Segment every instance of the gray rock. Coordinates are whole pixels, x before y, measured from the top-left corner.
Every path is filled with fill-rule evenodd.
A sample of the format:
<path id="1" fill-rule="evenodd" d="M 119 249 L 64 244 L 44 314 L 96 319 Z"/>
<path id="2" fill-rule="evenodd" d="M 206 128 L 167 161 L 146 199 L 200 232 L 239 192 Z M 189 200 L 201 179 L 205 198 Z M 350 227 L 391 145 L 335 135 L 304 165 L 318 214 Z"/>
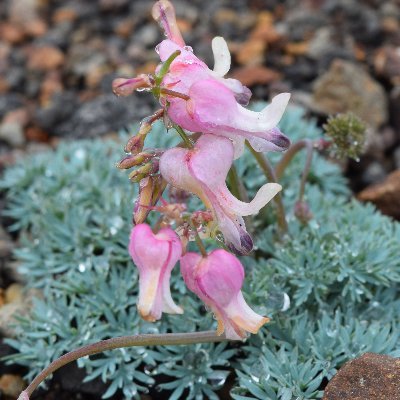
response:
<path id="1" fill-rule="evenodd" d="M 395 165 L 397 169 L 400 169 L 400 147 L 399 147 L 395 150 L 394 155 L 394 157 Z"/>
<path id="2" fill-rule="evenodd" d="M 0 119 L 2 119 L 9 111 L 20 108 L 23 106 L 23 97 L 15 93 L 6 93 L 8 94 L 0 95 Z"/>
<path id="3" fill-rule="evenodd" d="M 66 92 L 57 94 L 53 97 L 51 105 L 48 107 L 37 110 L 35 117 L 35 121 L 43 130 L 47 131 L 53 135 L 57 131 L 57 127 L 61 124 L 68 119 L 72 118 L 73 115 L 79 107 L 80 104 L 75 93 L 71 92 Z"/>
<path id="4" fill-rule="evenodd" d="M 140 99 L 135 96 L 124 98 L 118 98 L 111 94 L 109 95 L 103 95 L 93 100 L 83 104 L 77 109 L 73 116 L 56 128 L 55 133 L 62 136 L 67 136 L 76 138 L 93 137 L 102 135 L 117 131 L 125 127 L 140 121 L 143 118 L 151 114 L 152 108 L 144 103 L 142 98 Z"/>
<path id="5" fill-rule="evenodd" d="M 25 140 L 24 131 L 23 127 L 20 123 L 16 122 L 3 122 L 0 126 L 0 140 L 4 141 L 13 147 L 19 147 L 25 144 Z"/>
<path id="6" fill-rule="evenodd" d="M 342 60 L 335 60 L 328 71 L 318 78 L 313 85 L 313 101 L 315 109 L 327 114 L 333 114 L 349 112 L 351 111 L 376 129 L 388 121 L 388 103 L 384 89 L 378 82 L 374 80 L 364 68 L 356 64 Z"/>

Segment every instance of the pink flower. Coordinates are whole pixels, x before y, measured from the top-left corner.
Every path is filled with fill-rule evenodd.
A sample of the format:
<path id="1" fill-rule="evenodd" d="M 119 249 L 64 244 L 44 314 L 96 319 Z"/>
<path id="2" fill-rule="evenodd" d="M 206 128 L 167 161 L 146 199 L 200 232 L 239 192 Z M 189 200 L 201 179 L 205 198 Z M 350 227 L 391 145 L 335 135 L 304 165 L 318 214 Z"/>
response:
<path id="1" fill-rule="evenodd" d="M 249 307 L 244 298 L 241 291 L 244 278 L 244 270 L 242 265 L 236 257 L 222 249 L 218 249 L 211 252 L 206 258 L 196 253 L 188 253 L 181 258 L 181 273 L 188 288 L 193 292 L 212 310 L 216 317 L 218 322 L 217 332 L 220 336 L 225 330 L 225 334 L 228 339 L 242 339 L 246 337 L 246 332 L 257 333 L 261 326 L 268 322 L 269 319 L 261 316 L 256 313 Z"/>
<path id="2" fill-rule="evenodd" d="M 27 391 L 22 391 L 17 400 L 29 400 L 29 397 L 27 393 L 25 392 Z"/>
<path id="3" fill-rule="evenodd" d="M 162 312 L 174 314 L 182 314 L 183 310 L 175 304 L 171 296 L 169 284 L 171 272 L 182 253 L 182 247 L 178 236 L 172 229 L 168 228 L 161 229 L 157 234 L 153 233 L 149 225 L 145 224 L 139 224 L 134 227 L 131 232 L 129 247 L 130 254 L 139 271 L 139 289 L 138 310 L 143 319 L 150 321 L 155 321 L 161 318 Z"/>
<path id="4" fill-rule="evenodd" d="M 160 99 L 161 103 L 167 110 L 168 115 L 173 122 L 190 131 L 195 132 L 209 133 L 230 138 L 238 147 L 236 153 L 240 154 L 245 138 L 249 141 L 256 151 L 266 151 L 270 150 L 281 151 L 289 147 L 290 141 L 276 126 L 279 122 L 284 112 L 290 97 L 290 93 L 283 93 L 273 98 L 272 103 L 260 112 L 252 112 L 241 105 L 247 105 L 251 95 L 250 90 L 242 85 L 238 80 L 223 78 L 230 70 L 231 58 L 228 47 L 224 39 L 220 37 L 215 38 L 212 43 L 212 47 L 215 59 L 214 70 L 210 70 L 205 63 L 200 60 L 193 54 L 192 49 L 186 46 L 177 27 L 173 7 L 169 1 L 163 0 L 157 2 L 153 8 L 153 15 L 163 28 L 168 39 L 161 42 L 157 49 L 163 63 L 178 49 L 181 53 L 171 64 L 169 71 L 163 79 L 161 86 L 165 88 L 189 96 L 189 100 L 171 95 L 163 95 Z"/>
<path id="5" fill-rule="evenodd" d="M 241 254 L 247 254 L 252 250 L 253 242 L 245 227 L 244 221 L 242 217 L 258 213 L 281 189 L 281 185 L 274 183 L 268 183 L 261 187 L 253 200 L 249 203 L 242 202 L 233 196 L 229 191 L 225 182 L 228 172 L 231 167 L 234 156 L 234 150 L 232 142 L 226 138 L 209 134 L 200 136 L 193 149 L 179 148 L 173 148 L 166 151 L 160 158 L 160 171 L 164 179 L 173 186 L 196 194 L 212 212 L 219 229 L 223 233 L 227 246 Z"/>

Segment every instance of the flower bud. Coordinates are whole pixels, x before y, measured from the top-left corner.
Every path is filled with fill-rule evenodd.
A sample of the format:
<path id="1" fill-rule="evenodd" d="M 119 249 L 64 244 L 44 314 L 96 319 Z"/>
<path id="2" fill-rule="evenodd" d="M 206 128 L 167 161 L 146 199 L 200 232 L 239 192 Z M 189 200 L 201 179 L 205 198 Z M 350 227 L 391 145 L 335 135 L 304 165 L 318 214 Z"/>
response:
<path id="1" fill-rule="evenodd" d="M 129 169 L 135 166 L 137 166 L 149 161 L 155 156 L 153 155 L 155 154 L 143 152 L 135 155 L 130 155 L 126 157 L 117 163 L 117 168 L 122 169 Z"/>
<path id="2" fill-rule="evenodd" d="M 187 287 L 192 291 L 204 302 L 206 306 L 210 307 L 217 319 L 218 325 L 217 333 L 221 335 L 224 331 L 226 338 L 234 340 L 240 340 L 247 336 L 246 332 L 257 333 L 261 326 L 269 321 L 269 319 L 261 316 L 254 312 L 247 304 L 242 294 L 241 290 L 244 278 L 244 268 L 238 259 L 228 252 L 222 249 L 218 249 L 211 252 L 207 257 L 203 257 L 196 253 L 188 253 L 183 256 L 180 261 L 182 274 Z"/>
<path id="3" fill-rule="evenodd" d="M 155 182 L 154 181 L 155 177 L 148 177 L 141 180 L 139 184 L 139 195 L 137 200 L 135 203 L 133 218 L 135 225 L 141 224 L 141 223 L 145 222 L 146 218 L 150 211 L 153 204 L 153 194 L 154 186 Z"/>
<path id="4" fill-rule="evenodd" d="M 294 208 L 294 213 L 297 219 L 303 224 L 307 224 L 313 217 L 313 215 L 311 211 L 307 202 L 301 201 L 297 201 Z"/>
<path id="5" fill-rule="evenodd" d="M 151 88 L 151 81 L 148 75 L 142 74 L 134 78 L 129 79 L 119 78 L 115 79 L 112 84 L 112 89 L 115 95 L 125 97 L 130 95 L 136 90 Z"/>
<path id="6" fill-rule="evenodd" d="M 152 16 L 159 24 L 163 30 L 166 36 L 175 43 L 182 47 L 186 45 L 183 39 L 176 21 L 176 17 L 174 8 L 170 1 L 166 0 L 160 0 L 155 3 L 152 9 Z"/>
<path id="7" fill-rule="evenodd" d="M 159 160 L 156 159 L 152 159 L 151 161 L 145 164 L 136 170 L 132 171 L 129 175 L 129 178 L 131 182 L 135 182 L 136 183 L 138 182 L 144 178 L 150 175 L 157 173 L 159 168 Z"/>
<path id="8" fill-rule="evenodd" d="M 131 137 L 125 146 L 124 151 L 127 153 L 136 154 L 140 153 L 143 149 L 146 136 L 144 135 L 139 134 L 135 136 Z"/>
<path id="9" fill-rule="evenodd" d="M 134 227 L 131 232 L 129 247 L 130 254 L 139 271 L 139 287 L 138 310 L 143 319 L 153 322 L 160 319 L 163 312 L 174 314 L 183 314 L 182 308 L 176 305 L 171 296 L 169 284 L 171 272 L 176 263 L 180 258 L 182 251 L 180 240 L 176 233 L 170 228 L 161 229 L 157 234 L 153 233 L 149 225 L 145 224 L 139 224 Z"/>

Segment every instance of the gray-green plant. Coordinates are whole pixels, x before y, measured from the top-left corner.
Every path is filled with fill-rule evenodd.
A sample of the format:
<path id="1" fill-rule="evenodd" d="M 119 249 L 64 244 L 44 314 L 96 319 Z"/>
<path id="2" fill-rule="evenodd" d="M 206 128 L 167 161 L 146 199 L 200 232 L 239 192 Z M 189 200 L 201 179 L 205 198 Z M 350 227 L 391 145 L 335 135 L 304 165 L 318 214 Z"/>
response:
<path id="1" fill-rule="evenodd" d="M 314 155 L 304 197 L 314 217 L 306 224 L 296 219 L 293 213 L 306 154 L 300 152 L 293 160 L 282 179 L 284 204 L 288 215 L 289 231 L 285 237 L 279 237 L 274 222 L 275 217 L 270 206 L 252 220 L 257 250 L 254 257 L 243 259 L 246 269 L 245 295 L 258 312 L 270 316 L 273 320 L 244 343 L 119 349 L 94 357 L 82 359 L 77 364 L 86 370 L 86 381 L 100 378 L 109 385 L 102 398 L 112 397 L 119 389 L 126 399 L 137 399 L 154 386 L 171 399 L 217 399 L 219 391 L 230 375 L 232 399 L 321 399 L 324 385 L 346 361 L 368 351 L 400 356 L 400 301 L 399 297 L 400 261 L 398 254 L 400 239 L 400 225 L 379 213 L 372 207 L 350 199 L 350 192 L 339 167 L 318 154 Z M 1 185 L 7 200 L 6 215 L 14 220 L 11 229 L 19 233 L 19 246 L 15 253 L 27 285 L 43 292 L 34 302 L 29 317 L 19 317 L 16 325 L 17 337 L 6 341 L 18 351 L 8 361 L 29 367 L 29 380 L 53 360 L 72 348 L 111 337 L 139 333 L 175 332 L 204 330 L 215 324 L 198 299 L 188 292 L 177 271 L 173 271 L 172 284 L 175 301 L 185 309 L 183 316 L 168 316 L 152 325 L 139 318 L 136 309 L 138 274 L 128 255 L 127 248 L 133 202 L 137 194 L 124 173 L 111 166 L 119 160 L 120 140 L 92 140 L 61 144 L 56 150 L 25 159 L 5 172 Z M 291 108 L 282 120 L 281 129 L 295 141 L 305 137 L 315 140 L 324 136 L 314 122 L 305 119 L 302 109 Z M 249 192 L 255 191 L 264 181 L 253 158 L 245 155 L 235 165 Z M 154 135 L 160 141 L 149 146 L 162 146 L 175 139 L 159 125 Z M 288 296 L 292 305 L 286 310 Z"/>

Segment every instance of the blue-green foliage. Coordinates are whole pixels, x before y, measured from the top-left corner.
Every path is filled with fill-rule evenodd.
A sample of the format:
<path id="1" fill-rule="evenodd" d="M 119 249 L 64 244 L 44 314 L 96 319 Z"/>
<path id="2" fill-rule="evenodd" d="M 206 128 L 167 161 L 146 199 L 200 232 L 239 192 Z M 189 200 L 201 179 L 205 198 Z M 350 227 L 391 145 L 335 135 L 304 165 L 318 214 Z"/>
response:
<path id="1" fill-rule="evenodd" d="M 367 351 L 399 355 L 400 302 L 399 297 L 400 265 L 399 256 L 400 226 L 375 211 L 373 207 L 349 200 L 349 191 L 338 166 L 315 154 L 305 197 L 315 218 L 304 226 L 294 218 L 293 207 L 306 154 L 298 153 L 282 179 L 284 200 L 289 222 L 289 234 L 281 239 L 276 233 L 272 206 L 268 207 L 253 220 L 257 250 L 254 257 L 243 258 L 246 268 L 245 296 L 257 312 L 271 316 L 273 321 L 244 343 L 126 349 L 109 352 L 95 358 L 79 360 L 79 366 L 86 368 L 88 381 L 99 377 L 110 385 L 103 398 L 110 397 L 120 388 L 126 399 L 138 398 L 151 387 L 163 390 L 170 399 L 219 399 L 216 393 L 224 385 L 229 374 L 235 374 L 234 387 L 231 391 L 232 398 L 283 400 L 321 398 L 323 385 L 345 361 Z M 67 351 L 85 344 L 110 337 L 138 333 L 179 332 L 211 329 L 216 324 L 195 296 L 187 292 L 177 269 L 172 272 L 172 294 L 185 311 L 184 316 L 165 316 L 159 323 L 151 324 L 140 319 L 135 308 L 138 284 L 137 272 L 126 251 L 135 191 L 124 173 L 111 167 L 122 155 L 120 141 L 96 141 L 61 144 L 56 151 L 35 156 L 6 171 L 1 186 L 7 194 L 7 215 L 15 220 L 12 228 L 20 232 L 20 247 L 15 253 L 28 285 L 44 291 L 44 297 L 36 300 L 30 317 L 19 319 L 17 338 L 7 341 L 19 351 L 11 361 L 29 366 L 29 380 L 51 361 Z M 280 126 L 294 141 L 306 137 L 317 140 L 322 133 L 313 122 L 305 120 L 301 109 L 290 109 Z M 250 194 L 266 181 L 248 152 L 235 164 Z M 163 147 L 177 141 L 173 132 L 166 133 L 159 125 L 153 133 L 150 146 Z M 282 311 L 285 295 L 290 297 L 292 304 L 288 310 Z M 273 154 L 273 162 L 279 161 L 279 155 Z"/>

